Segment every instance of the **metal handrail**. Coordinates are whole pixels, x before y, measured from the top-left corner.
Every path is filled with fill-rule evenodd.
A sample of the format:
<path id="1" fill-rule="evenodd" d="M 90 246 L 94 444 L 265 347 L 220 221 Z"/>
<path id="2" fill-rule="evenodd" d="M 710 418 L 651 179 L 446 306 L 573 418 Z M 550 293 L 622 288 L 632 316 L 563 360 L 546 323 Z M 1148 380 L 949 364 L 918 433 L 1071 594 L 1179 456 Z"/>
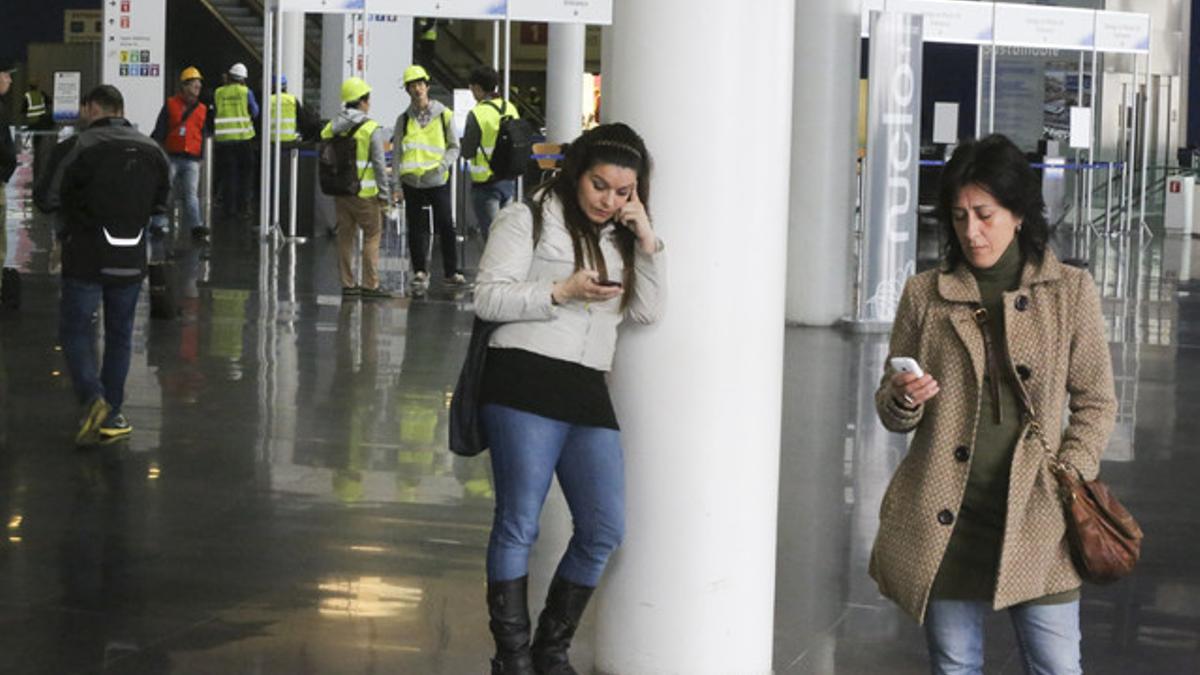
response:
<path id="1" fill-rule="evenodd" d="M 305 38 L 304 43 L 305 67 L 312 72 L 319 72 L 321 65 L 321 56 L 319 47 L 313 47 Z M 261 20 L 264 10 L 261 0 L 242 0 L 243 4 L 256 13 Z"/>
<path id="2" fill-rule="evenodd" d="M 222 13 L 208 0 L 199 0 L 200 4 L 208 10 L 217 20 L 245 49 L 250 55 L 261 63 L 262 61 L 261 48 L 257 48 L 249 42 L 237 28 L 228 22 Z"/>
<path id="3" fill-rule="evenodd" d="M 523 96 L 509 91 L 506 98 L 515 104 L 524 118 L 535 123 L 539 127 L 545 127 L 545 118 L 529 100 Z M 484 65 L 488 63 L 480 58 L 463 39 L 446 26 L 439 25 L 439 35 L 445 34 L 450 37 L 452 42 L 477 65 Z M 453 69 L 435 55 L 435 61 L 439 62 L 439 66 L 452 73 Z M 458 77 L 448 78 L 453 82 L 459 81 Z"/>

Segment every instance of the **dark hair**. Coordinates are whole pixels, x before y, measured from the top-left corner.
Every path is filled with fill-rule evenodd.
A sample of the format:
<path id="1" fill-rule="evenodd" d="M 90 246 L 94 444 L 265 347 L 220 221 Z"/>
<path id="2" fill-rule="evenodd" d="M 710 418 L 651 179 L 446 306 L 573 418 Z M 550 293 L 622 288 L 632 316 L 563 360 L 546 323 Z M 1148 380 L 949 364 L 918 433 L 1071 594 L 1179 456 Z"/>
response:
<path id="1" fill-rule="evenodd" d="M 370 97 L 370 92 L 369 92 L 358 99 L 352 101 L 346 102 L 344 107 L 347 109 L 358 109 L 363 101 L 369 101 Z"/>
<path id="2" fill-rule="evenodd" d="M 489 65 L 479 65 L 472 69 L 468 78 L 468 85 L 472 84 L 477 85 L 487 93 L 494 92 L 497 87 L 499 79 L 497 71 Z"/>
<path id="3" fill-rule="evenodd" d="M 948 269 L 953 269 L 965 258 L 954 226 L 953 211 L 961 189 L 974 185 L 990 194 L 1002 206 L 1022 221 L 1016 236 L 1021 253 L 1025 259 L 1039 262 L 1043 259 L 1049 235 L 1040 180 L 1019 148 L 1008 138 L 999 134 L 992 134 L 982 139 L 966 141 L 958 147 L 945 167 L 941 178 L 937 206 L 937 215 L 946 238 L 943 248 L 943 259 Z"/>
<path id="4" fill-rule="evenodd" d="M 652 161 L 642 138 L 630 127 L 620 122 L 598 126 L 585 132 L 563 148 L 564 158 L 560 172 L 541 186 L 535 210 L 535 229 L 540 225 L 541 210 L 552 193 L 561 202 L 565 225 L 573 242 L 575 269 L 580 270 L 590 263 L 602 276 L 607 277 L 607 269 L 600 248 L 599 230 L 584 213 L 579 203 L 578 184 L 587 171 L 600 164 L 610 164 L 635 170 L 637 177 L 636 191 L 638 199 L 649 214 Z M 635 234 L 626 227 L 616 227 L 615 232 L 616 246 L 622 257 L 624 268 L 622 308 L 632 298 L 636 276 L 634 272 L 634 254 L 637 243 Z"/>
<path id="5" fill-rule="evenodd" d="M 110 114 L 123 114 L 124 108 L 124 103 L 123 96 L 117 88 L 111 85 L 102 84 L 89 91 L 83 100 L 83 105 L 95 104 L 103 111 Z"/>

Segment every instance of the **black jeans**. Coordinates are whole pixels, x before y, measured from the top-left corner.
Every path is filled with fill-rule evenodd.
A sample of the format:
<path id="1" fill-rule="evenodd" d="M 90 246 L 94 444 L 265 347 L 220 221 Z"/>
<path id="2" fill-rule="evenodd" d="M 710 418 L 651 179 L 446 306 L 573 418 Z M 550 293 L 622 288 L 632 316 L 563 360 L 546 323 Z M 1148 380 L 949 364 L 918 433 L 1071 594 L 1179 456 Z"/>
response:
<path id="1" fill-rule="evenodd" d="M 451 210 L 451 193 L 449 183 L 435 188 L 417 188 L 407 185 L 402 185 L 405 204 L 409 249 L 414 272 L 426 272 L 426 258 L 429 242 L 428 221 L 424 211 L 425 206 L 432 206 L 434 223 L 434 228 L 439 236 L 444 275 L 448 277 L 461 272 L 458 268 L 456 235 Z"/>
<path id="2" fill-rule="evenodd" d="M 219 194 L 225 215 L 229 216 L 256 210 L 257 205 L 253 202 L 255 170 L 255 140 L 215 143 L 216 174 Z"/>

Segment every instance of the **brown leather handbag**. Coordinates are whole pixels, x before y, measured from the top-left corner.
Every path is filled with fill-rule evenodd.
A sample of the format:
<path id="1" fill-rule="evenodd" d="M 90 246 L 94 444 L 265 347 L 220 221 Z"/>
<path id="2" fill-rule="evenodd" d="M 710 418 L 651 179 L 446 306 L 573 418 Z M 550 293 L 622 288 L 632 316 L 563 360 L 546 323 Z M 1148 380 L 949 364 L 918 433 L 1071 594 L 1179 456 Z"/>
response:
<path id="1" fill-rule="evenodd" d="M 1086 481 L 1079 470 L 1067 461 L 1051 453 L 1039 426 L 1035 422 L 1031 425 L 1046 452 L 1048 464 L 1058 483 L 1060 500 L 1063 502 L 1069 548 L 1077 573 L 1086 581 L 1097 584 L 1111 583 L 1129 574 L 1139 559 L 1143 533 L 1136 520 L 1100 480 Z"/>

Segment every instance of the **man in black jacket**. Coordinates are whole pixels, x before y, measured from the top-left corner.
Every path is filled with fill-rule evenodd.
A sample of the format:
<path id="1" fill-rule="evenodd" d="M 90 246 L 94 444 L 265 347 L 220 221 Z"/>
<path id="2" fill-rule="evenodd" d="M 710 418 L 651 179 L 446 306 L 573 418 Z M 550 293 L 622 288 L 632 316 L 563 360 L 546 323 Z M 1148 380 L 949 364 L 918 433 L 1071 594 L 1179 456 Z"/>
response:
<path id="1" fill-rule="evenodd" d="M 5 204 L 4 192 L 3 188 L 17 167 L 17 154 L 11 131 L 11 122 L 8 111 L 8 95 L 12 82 L 12 74 L 16 69 L 14 64 L 9 61 L 0 60 L 0 208 Z"/>
<path id="2" fill-rule="evenodd" d="M 169 191 L 169 163 L 161 148 L 150 138 L 136 131 L 123 116 L 123 97 L 115 87 L 100 84 L 83 99 L 89 126 L 74 139 L 73 146 L 56 165 L 46 190 L 34 192 L 41 210 L 57 214 L 61 229 L 63 282 L 60 307 L 60 339 L 77 396 L 85 408 L 75 442 L 84 445 L 128 435 L 133 429 L 121 411 L 125 380 L 130 366 L 134 315 L 143 277 L 146 272 L 146 229 L 151 216 L 167 212 Z M 97 373 L 92 317 L 102 301 L 104 308 L 104 349 L 102 369 Z"/>

